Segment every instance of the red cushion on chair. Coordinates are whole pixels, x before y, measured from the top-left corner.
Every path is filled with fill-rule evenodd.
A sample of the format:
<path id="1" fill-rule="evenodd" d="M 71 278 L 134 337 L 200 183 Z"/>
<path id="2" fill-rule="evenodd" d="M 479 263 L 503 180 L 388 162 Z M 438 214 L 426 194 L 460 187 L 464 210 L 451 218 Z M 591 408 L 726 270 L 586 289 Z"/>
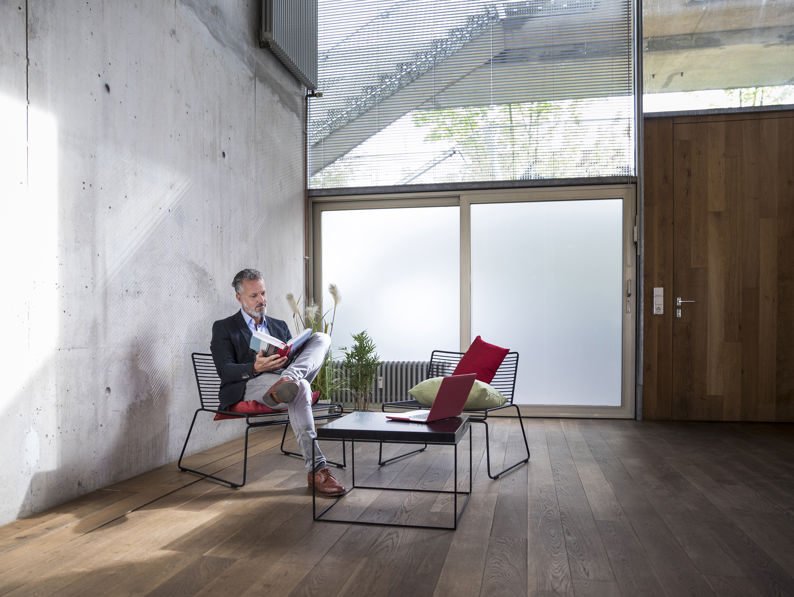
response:
<path id="1" fill-rule="evenodd" d="M 476 379 L 485 383 L 490 383 L 493 379 L 499 367 L 510 350 L 486 342 L 478 335 L 461 359 L 454 371 L 452 375 L 461 374 L 476 373 Z"/>
<path id="2" fill-rule="evenodd" d="M 241 414 L 237 415 L 231 415 L 216 413 L 214 420 L 236 419 L 247 414 L 253 415 L 283 412 L 283 409 L 273 409 L 255 400 L 248 401 L 240 401 L 223 410 Z M 319 398 L 319 392 L 313 392 L 312 397 L 312 404 L 315 404 Z"/>

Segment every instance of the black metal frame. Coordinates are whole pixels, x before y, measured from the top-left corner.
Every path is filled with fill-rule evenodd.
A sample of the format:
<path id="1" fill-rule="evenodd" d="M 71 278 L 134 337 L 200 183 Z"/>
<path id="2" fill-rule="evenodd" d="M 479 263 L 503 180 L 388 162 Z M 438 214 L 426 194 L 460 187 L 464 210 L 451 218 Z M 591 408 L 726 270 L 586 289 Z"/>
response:
<path id="1" fill-rule="evenodd" d="M 422 448 L 414 450 L 394 456 L 383 461 L 382 453 L 383 445 L 383 440 L 379 444 L 379 451 L 378 464 L 381 466 L 414 454 L 422 452 L 426 449 L 428 444 L 424 443 Z M 386 412 L 383 406 L 381 411 Z M 417 409 L 421 407 L 421 405 L 416 407 Z M 384 443 L 390 443 L 389 441 Z"/>
<path id="2" fill-rule="evenodd" d="M 487 409 L 464 411 L 472 422 L 482 423 L 485 427 L 486 441 L 487 474 L 491 479 L 495 479 L 529 461 L 531 456 L 521 413 L 519 408 L 513 401 L 519 356 L 517 352 L 510 352 L 506 356 L 496 373 L 490 385 L 500 391 L 507 399 L 507 403 L 501 406 Z M 487 420 L 490 413 L 509 408 L 515 408 L 519 422 L 526 451 L 526 457 L 495 474 L 491 473 L 490 450 L 490 438 Z M 464 353 L 452 351 L 434 350 L 429 361 L 426 378 L 447 376 L 452 374 Z M 382 404 L 381 410 L 385 412 L 392 410 L 409 410 L 425 408 L 422 404 L 415 400 L 406 400 L 387 403 Z M 427 446 L 382 461 L 382 443 L 379 450 L 379 464 L 384 465 L 398 459 L 423 451 Z"/>
<path id="3" fill-rule="evenodd" d="M 284 426 L 280 448 L 283 454 L 303 458 L 301 454 L 285 450 L 284 445 L 289 419 L 286 411 L 251 415 L 228 411 L 221 409 L 218 396 L 220 382 L 211 354 L 193 352 L 191 356 L 201 405 L 195 412 L 178 461 L 178 467 L 181 471 L 188 472 L 237 488 L 244 486 L 246 482 L 249 432 L 253 428 L 280 425 Z M 205 412 L 230 416 L 237 420 L 244 419 L 246 424 L 244 444 L 243 469 L 242 480 L 238 483 L 204 472 L 183 466 L 182 461 L 199 412 Z M 315 421 L 335 419 L 343 415 L 341 404 L 324 404 L 322 405 L 313 405 L 312 409 L 316 411 L 327 411 L 327 413 L 314 415 Z M 328 463 L 342 469 L 347 465 L 344 442 L 342 448 L 342 463 L 328 461 Z"/>
<path id="4" fill-rule="evenodd" d="M 458 445 L 461 441 L 451 442 L 422 442 L 426 445 L 453 445 L 454 455 L 453 490 L 410 488 L 401 488 L 386 486 L 357 485 L 355 479 L 355 441 L 362 441 L 370 443 L 374 441 L 383 442 L 378 440 L 350 440 L 351 446 L 351 463 L 352 485 L 349 491 L 343 495 L 333 498 L 333 502 L 318 513 L 316 503 L 316 489 L 313 485 L 312 496 L 312 508 L 313 520 L 317 521 L 374 526 L 382 526 L 444 530 L 456 530 L 461 517 L 466 509 L 472 492 L 473 482 L 473 463 L 471 426 L 465 423 L 466 427 L 463 438 L 468 434 L 469 444 L 469 460 L 468 491 L 458 491 Z M 425 525 L 402 523 L 369 521 L 349 519 L 341 519 L 323 518 L 341 499 L 355 489 L 443 494 L 453 494 L 453 508 L 452 515 L 453 521 L 450 526 L 442 525 Z M 458 496 L 465 496 L 459 512 L 458 511 Z"/>

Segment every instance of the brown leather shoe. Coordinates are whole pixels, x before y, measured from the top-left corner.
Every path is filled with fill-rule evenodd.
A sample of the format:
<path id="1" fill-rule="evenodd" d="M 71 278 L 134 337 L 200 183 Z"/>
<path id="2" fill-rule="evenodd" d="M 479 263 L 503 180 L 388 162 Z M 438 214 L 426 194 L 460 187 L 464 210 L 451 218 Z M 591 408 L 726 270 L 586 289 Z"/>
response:
<path id="1" fill-rule="evenodd" d="M 287 404 L 293 401 L 299 390 L 298 384 L 294 381 L 288 378 L 282 378 L 267 390 L 266 394 L 272 398 L 275 402 Z"/>
<path id="2" fill-rule="evenodd" d="M 340 484 L 333 476 L 327 467 L 323 467 L 315 473 L 308 472 L 308 484 L 309 488 L 316 487 L 316 493 L 322 496 L 333 497 L 344 495 L 346 491 L 345 487 Z"/>

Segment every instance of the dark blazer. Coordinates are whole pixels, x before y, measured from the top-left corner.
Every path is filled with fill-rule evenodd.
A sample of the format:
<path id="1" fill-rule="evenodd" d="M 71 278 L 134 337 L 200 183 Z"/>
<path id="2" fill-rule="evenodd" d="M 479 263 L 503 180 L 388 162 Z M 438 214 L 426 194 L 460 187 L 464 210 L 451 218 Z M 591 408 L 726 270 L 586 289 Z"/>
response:
<path id="1" fill-rule="evenodd" d="M 243 398 L 246 382 L 255 375 L 253 368 L 256 354 L 249 346 L 252 334 L 241 312 L 239 311 L 233 315 L 213 323 L 210 348 L 217 372 L 221 380 L 219 395 L 221 408 L 227 408 Z M 286 342 L 292 337 L 285 321 L 265 316 L 268 332 L 272 335 Z"/>

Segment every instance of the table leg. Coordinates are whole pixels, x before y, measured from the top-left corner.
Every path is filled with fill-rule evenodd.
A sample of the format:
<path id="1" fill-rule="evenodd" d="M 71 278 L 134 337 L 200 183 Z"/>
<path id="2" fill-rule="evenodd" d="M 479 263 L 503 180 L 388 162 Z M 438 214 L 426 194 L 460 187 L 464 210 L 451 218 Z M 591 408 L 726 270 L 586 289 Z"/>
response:
<path id="1" fill-rule="evenodd" d="M 471 495 L 473 488 L 473 468 L 472 447 L 473 441 L 471 433 L 471 428 L 470 426 L 468 431 L 469 447 L 469 495 Z"/>
<path id="2" fill-rule="evenodd" d="M 312 503 L 313 519 L 317 521 L 316 508 L 316 488 L 315 483 L 312 483 Z M 315 459 L 315 446 L 316 442 L 312 441 L 312 457 L 311 462 L 314 463 Z"/>
<path id="3" fill-rule="evenodd" d="M 350 491 L 355 488 L 371 490 L 415 492 L 443 494 L 453 493 L 453 510 L 452 514 L 453 520 L 451 526 L 421 525 L 394 523 L 385 523 L 356 520 L 324 519 L 323 516 L 340 500 L 342 496 L 335 498 L 330 505 L 324 508 L 318 513 L 316 507 L 316 488 L 313 487 L 312 497 L 313 519 L 322 521 L 352 524 L 417 528 L 451 530 L 456 530 L 459 521 L 465 510 L 471 495 L 473 487 L 473 448 L 471 434 L 471 427 L 467 428 L 469 443 L 469 484 L 468 492 L 459 488 L 458 459 L 458 442 L 453 444 L 437 444 L 441 445 L 452 445 L 454 452 L 454 469 L 453 478 L 454 486 L 452 491 L 441 489 L 437 490 L 375 486 L 357 486 L 355 475 L 355 440 L 350 440 L 351 446 L 351 470 L 352 484 Z M 458 509 L 459 505 L 458 494 L 463 498 L 459 514 Z M 315 447 L 313 444 L 312 457 L 315 457 Z"/>
<path id="4" fill-rule="evenodd" d="M 453 506 L 453 525 L 452 529 L 456 531 L 458 519 L 458 504 L 457 500 L 458 494 L 458 445 L 457 442 L 454 446 L 454 483 Z"/>
<path id="5" fill-rule="evenodd" d="M 356 488 L 355 469 L 355 440 L 351 440 L 351 466 L 352 484 L 351 489 Z"/>

